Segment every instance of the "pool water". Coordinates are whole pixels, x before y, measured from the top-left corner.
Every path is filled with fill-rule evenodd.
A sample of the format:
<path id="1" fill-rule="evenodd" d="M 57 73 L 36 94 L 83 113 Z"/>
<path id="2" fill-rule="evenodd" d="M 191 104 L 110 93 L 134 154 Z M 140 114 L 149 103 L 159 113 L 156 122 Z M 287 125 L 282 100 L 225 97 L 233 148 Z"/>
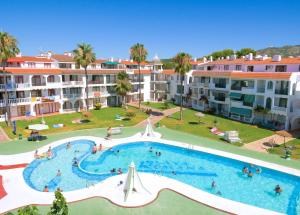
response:
<path id="1" fill-rule="evenodd" d="M 235 160 L 193 150 L 154 142 L 135 142 L 116 146 L 111 149 L 95 154 L 90 153 L 93 142 L 85 140 L 81 140 L 72 142 L 72 148 L 67 150 L 65 145 L 54 148 L 55 156 L 51 161 L 46 159 L 33 161 L 24 171 L 24 178 L 30 186 L 38 190 L 42 190 L 45 185 L 49 183 L 51 191 L 59 187 L 65 191 L 74 190 L 86 187 L 88 183 L 97 183 L 111 176 L 110 170 L 114 168 L 121 168 L 125 173 L 131 161 L 135 162 L 138 171 L 143 172 L 147 172 L 159 174 L 185 183 L 207 192 L 224 197 L 225 198 L 287 214 L 300 214 L 300 202 L 299 198 L 300 194 L 300 178 L 292 175 L 265 168 L 261 168 L 262 172 L 258 175 L 255 170 L 259 167 L 252 167 L 248 164 Z M 242 173 L 242 167 L 247 166 L 253 173 L 253 177 L 250 178 Z M 81 160 L 79 168 L 72 167 L 72 160 L 75 156 Z M 275 196 L 274 189 L 278 183 L 283 190 L 281 195 Z M 57 169 L 61 169 L 62 175 L 58 180 L 56 176 Z M 217 185 L 214 189 L 210 187 L 213 179 Z M 161 152 L 161 156 L 157 156 L 155 152 Z M 150 147 L 152 147 L 152 152 L 149 151 Z M 75 154 L 76 149 L 80 151 Z"/>

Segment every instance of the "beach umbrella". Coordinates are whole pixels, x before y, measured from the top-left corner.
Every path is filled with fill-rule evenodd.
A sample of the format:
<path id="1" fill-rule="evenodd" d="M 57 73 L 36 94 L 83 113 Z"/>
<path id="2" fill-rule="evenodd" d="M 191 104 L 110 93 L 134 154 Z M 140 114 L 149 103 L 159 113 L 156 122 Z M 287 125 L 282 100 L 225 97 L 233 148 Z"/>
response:
<path id="1" fill-rule="evenodd" d="M 278 135 L 283 137 L 284 139 L 284 145 L 286 148 L 286 139 L 284 138 L 288 138 L 286 137 L 291 138 L 294 136 L 292 134 L 285 130 L 281 130 L 279 131 L 274 132 Z"/>

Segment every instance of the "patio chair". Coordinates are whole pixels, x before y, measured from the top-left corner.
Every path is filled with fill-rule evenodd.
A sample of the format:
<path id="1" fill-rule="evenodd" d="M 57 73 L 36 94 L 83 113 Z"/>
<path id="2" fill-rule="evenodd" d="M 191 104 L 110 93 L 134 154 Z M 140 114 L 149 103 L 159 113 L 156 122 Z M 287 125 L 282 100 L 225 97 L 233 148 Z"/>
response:
<path id="1" fill-rule="evenodd" d="M 239 133 L 236 131 L 226 131 L 224 135 L 223 139 L 230 143 L 241 142 L 241 139 L 239 137 Z"/>

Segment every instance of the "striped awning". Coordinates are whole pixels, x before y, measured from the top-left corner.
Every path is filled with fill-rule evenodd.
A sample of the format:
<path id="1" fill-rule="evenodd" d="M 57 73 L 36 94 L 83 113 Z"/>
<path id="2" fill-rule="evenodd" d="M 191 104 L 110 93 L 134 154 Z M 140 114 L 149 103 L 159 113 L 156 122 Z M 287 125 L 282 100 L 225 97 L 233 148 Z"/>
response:
<path id="1" fill-rule="evenodd" d="M 231 99 L 241 99 L 242 95 L 241 93 L 231 92 L 229 96 L 230 96 Z"/>
<path id="2" fill-rule="evenodd" d="M 248 117 L 250 118 L 252 114 L 252 110 L 243 108 L 231 107 L 230 112 L 235 114 L 240 115 L 247 117 Z"/>

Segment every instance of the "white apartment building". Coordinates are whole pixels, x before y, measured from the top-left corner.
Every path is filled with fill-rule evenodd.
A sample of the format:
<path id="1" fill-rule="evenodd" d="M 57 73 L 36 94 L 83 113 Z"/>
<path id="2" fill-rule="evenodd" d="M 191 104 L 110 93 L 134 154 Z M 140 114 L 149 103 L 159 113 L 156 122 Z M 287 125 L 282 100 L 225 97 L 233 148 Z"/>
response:
<path id="1" fill-rule="evenodd" d="M 184 89 L 180 85 L 180 76 L 175 74 L 174 70 L 163 70 L 157 55 L 151 63 L 143 63 L 141 70 L 142 101 L 156 101 L 171 100 L 180 105 L 180 93 L 183 89 L 183 104 L 202 111 L 208 111 L 236 120 L 260 125 L 274 129 L 283 129 L 292 130 L 300 128 L 300 58 L 282 58 L 278 55 L 271 58 L 264 56 L 253 57 L 251 54 L 238 60 L 235 56 L 229 57 L 215 61 L 209 60 L 199 61 L 195 60 L 191 61 L 192 70 L 186 74 L 183 81 Z M 61 113 L 78 111 L 85 106 L 85 88 L 86 82 L 83 68 L 77 69 L 70 53 L 65 53 L 60 55 L 49 52 L 37 57 L 21 56 L 9 59 L 5 73 L 0 73 L 0 120 L 5 120 L 5 104 L 4 93 L 7 88 L 11 113 L 13 118 L 28 116 L 33 116 L 50 113 Z M 93 108 L 96 103 L 101 103 L 103 107 L 119 105 L 120 99 L 115 92 L 116 77 L 119 72 L 124 71 L 129 75 L 133 88 L 126 98 L 126 102 L 138 101 L 138 68 L 137 63 L 127 60 L 98 60 L 88 68 L 89 101 L 89 108 Z"/>
<path id="2" fill-rule="evenodd" d="M 81 110 L 85 105 L 85 90 L 86 82 L 83 68 L 77 69 L 70 53 L 59 55 L 49 52 L 37 57 L 23 56 L 19 56 L 9 59 L 5 72 L 1 72 L 0 77 L 0 117 L 2 121 L 5 120 L 5 87 L 8 92 L 8 101 L 12 117 L 15 118 L 27 116 L 33 116 L 50 113 L 63 113 Z M 119 72 L 124 71 L 128 74 L 133 86 L 132 91 L 127 95 L 126 102 L 138 101 L 138 68 L 137 63 L 127 60 L 98 60 L 88 68 L 89 108 L 93 108 L 96 103 L 101 103 L 103 107 L 110 106 L 117 106 L 121 102 L 118 96 L 115 92 L 116 77 Z M 141 68 L 141 84 L 142 100 L 147 101 L 151 100 L 150 96 L 151 80 L 151 73 L 159 74 L 162 73 L 162 64 L 159 62 L 142 63 Z M 5 78 L 7 84 L 5 85 Z"/>
<path id="3" fill-rule="evenodd" d="M 252 53 L 244 58 L 238 59 L 234 56 L 229 57 L 215 61 L 207 62 L 201 65 L 192 73 L 193 79 L 189 87 L 192 91 L 191 100 L 191 106 L 195 109 L 204 111 L 209 110 L 217 114 L 237 120 L 249 123 L 257 124 L 274 129 L 283 129 L 292 130 L 300 128 L 300 58 L 282 58 L 278 55 L 271 58 L 264 56 L 260 56 L 253 58 Z"/>

